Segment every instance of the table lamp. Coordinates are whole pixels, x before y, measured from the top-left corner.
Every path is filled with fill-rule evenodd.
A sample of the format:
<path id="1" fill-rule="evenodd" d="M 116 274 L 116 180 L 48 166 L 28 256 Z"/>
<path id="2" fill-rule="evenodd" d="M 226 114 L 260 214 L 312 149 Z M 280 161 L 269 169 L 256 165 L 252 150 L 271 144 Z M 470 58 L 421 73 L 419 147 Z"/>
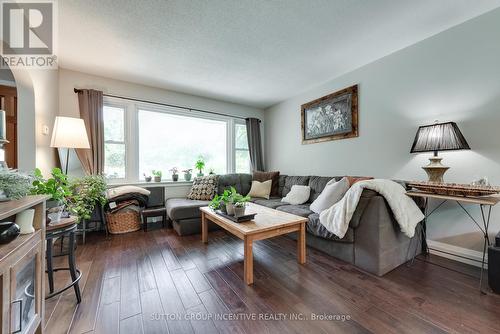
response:
<path id="1" fill-rule="evenodd" d="M 434 152 L 434 156 L 429 158 L 430 162 L 427 166 L 422 167 L 426 172 L 430 182 L 442 183 L 444 173 L 450 168 L 441 164 L 442 157 L 438 157 L 438 151 L 458 150 L 471 149 L 458 127 L 456 123 L 452 122 L 441 123 L 437 123 L 430 125 L 420 126 L 417 131 L 411 150 L 411 153 L 427 152 Z"/>
<path id="2" fill-rule="evenodd" d="M 66 148 L 67 150 L 65 172 L 67 175 L 69 160 L 69 153 L 71 148 L 89 149 L 90 146 L 85 125 L 83 119 L 68 117 L 62 117 L 58 116 L 55 120 L 51 140 L 51 147 L 58 148 Z"/>

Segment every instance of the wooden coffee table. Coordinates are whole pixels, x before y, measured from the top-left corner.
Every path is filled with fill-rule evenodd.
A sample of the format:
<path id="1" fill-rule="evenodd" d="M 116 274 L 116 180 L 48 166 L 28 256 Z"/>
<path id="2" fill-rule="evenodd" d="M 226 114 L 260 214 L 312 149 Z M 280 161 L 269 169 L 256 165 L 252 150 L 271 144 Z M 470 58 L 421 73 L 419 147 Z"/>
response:
<path id="1" fill-rule="evenodd" d="M 254 241 L 266 239 L 298 231 L 297 258 L 298 263 L 303 264 L 306 262 L 306 251 L 305 226 L 307 218 L 287 213 L 251 203 L 249 203 L 246 209 L 246 214 L 256 213 L 254 220 L 241 223 L 236 223 L 215 213 L 211 208 L 205 207 L 200 208 L 202 216 L 202 242 L 208 243 L 208 236 L 207 219 L 220 226 L 227 231 L 244 241 L 244 275 L 245 283 L 249 285 L 253 283 L 253 261 L 252 246 Z"/>

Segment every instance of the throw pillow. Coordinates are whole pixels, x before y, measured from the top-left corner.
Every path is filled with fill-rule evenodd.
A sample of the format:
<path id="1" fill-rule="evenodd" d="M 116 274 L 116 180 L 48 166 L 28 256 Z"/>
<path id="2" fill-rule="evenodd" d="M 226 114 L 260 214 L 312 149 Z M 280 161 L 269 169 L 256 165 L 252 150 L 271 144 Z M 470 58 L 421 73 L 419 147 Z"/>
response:
<path id="1" fill-rule="evenodd" d="M 260 181 L 258 182 L 263 182 L 268 180 L 272 180 L 271 192 L 270 196 L 276 197 L 280 197 L 279 190 L 279 180 L 280 172 L 278 171 L 270 172 L 254 171 L 253 174 L 253 180 Z"/>
<path id="2" fill-rule="evenodd" d="M 248 196 L 252 197 L 269 199 L 271 190 L 272 182 L 272 180 L 268 180 L 263 182 L 256 181 L 252 181 L 252 183 L 250 191 L 248 194 Z"/>
<path id="3" fill-rule="evenodd" d="M 361 181 L 375 179 L 372 177 L 359 177 L 345 176 L 347 177 L 349 182 L 349 186 L 351 186 L 355 183 Z"/>
<path id="4" fill-rule="evenodd" d="M 349 181 L 347 177 L 345 177 L 340 180 L 336 182 L 335 179 L 328 182 L 325 187 L 316 200 L 314 200 L 310 206 L 310 210 L 316 213 L 320 213 L 325 210 L 329 208 L 342 199 L 345 194 L 349 189 Z"/>
<path id="5" fill-rule="evenodd" d="M 215 195 L 217 189 L 218 181 L 218 175 L 207 175 L 209 176 L 196 177 L 193 182 L 190 192 L 187 197 L 188 199 L 197 200 L 205 200 L 207 201 L 212 199 Z"/>
<path id="6" fill-rule="evenodd" d="M 288 203 L 292 205 L 297 205 L 305 203 L 308 201 L 310 194 L 310 188 L 309 186 L 299 185 L 293 185 L 291 188 L 290 192 L 283 198 L 282 197 L 282 202 L 284 202 Z"/>

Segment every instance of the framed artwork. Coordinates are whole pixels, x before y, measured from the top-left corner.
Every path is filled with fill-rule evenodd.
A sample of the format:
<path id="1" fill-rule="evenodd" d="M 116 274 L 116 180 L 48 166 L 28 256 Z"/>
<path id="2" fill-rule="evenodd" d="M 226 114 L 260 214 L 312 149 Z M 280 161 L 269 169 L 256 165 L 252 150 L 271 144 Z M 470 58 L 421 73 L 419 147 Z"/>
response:
<path id="1" fill-rule="evenodd" d="M 308 144 L 334 140 L 358 137 L 358 86 L 354 85 L 302 105 L 301 112 L 302 144 Z"/>

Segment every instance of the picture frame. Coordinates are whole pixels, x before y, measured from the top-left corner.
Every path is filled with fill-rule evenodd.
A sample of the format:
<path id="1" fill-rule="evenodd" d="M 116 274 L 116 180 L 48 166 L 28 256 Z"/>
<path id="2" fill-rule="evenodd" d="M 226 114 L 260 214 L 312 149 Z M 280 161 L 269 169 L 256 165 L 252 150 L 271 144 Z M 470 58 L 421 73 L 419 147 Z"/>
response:
<path id="1" fill-rule="evenodd" d="M 358 85 L 354 85 L 301 105 L 301 120 L 302 144 L 308 144 L 358 137 Z"/>

